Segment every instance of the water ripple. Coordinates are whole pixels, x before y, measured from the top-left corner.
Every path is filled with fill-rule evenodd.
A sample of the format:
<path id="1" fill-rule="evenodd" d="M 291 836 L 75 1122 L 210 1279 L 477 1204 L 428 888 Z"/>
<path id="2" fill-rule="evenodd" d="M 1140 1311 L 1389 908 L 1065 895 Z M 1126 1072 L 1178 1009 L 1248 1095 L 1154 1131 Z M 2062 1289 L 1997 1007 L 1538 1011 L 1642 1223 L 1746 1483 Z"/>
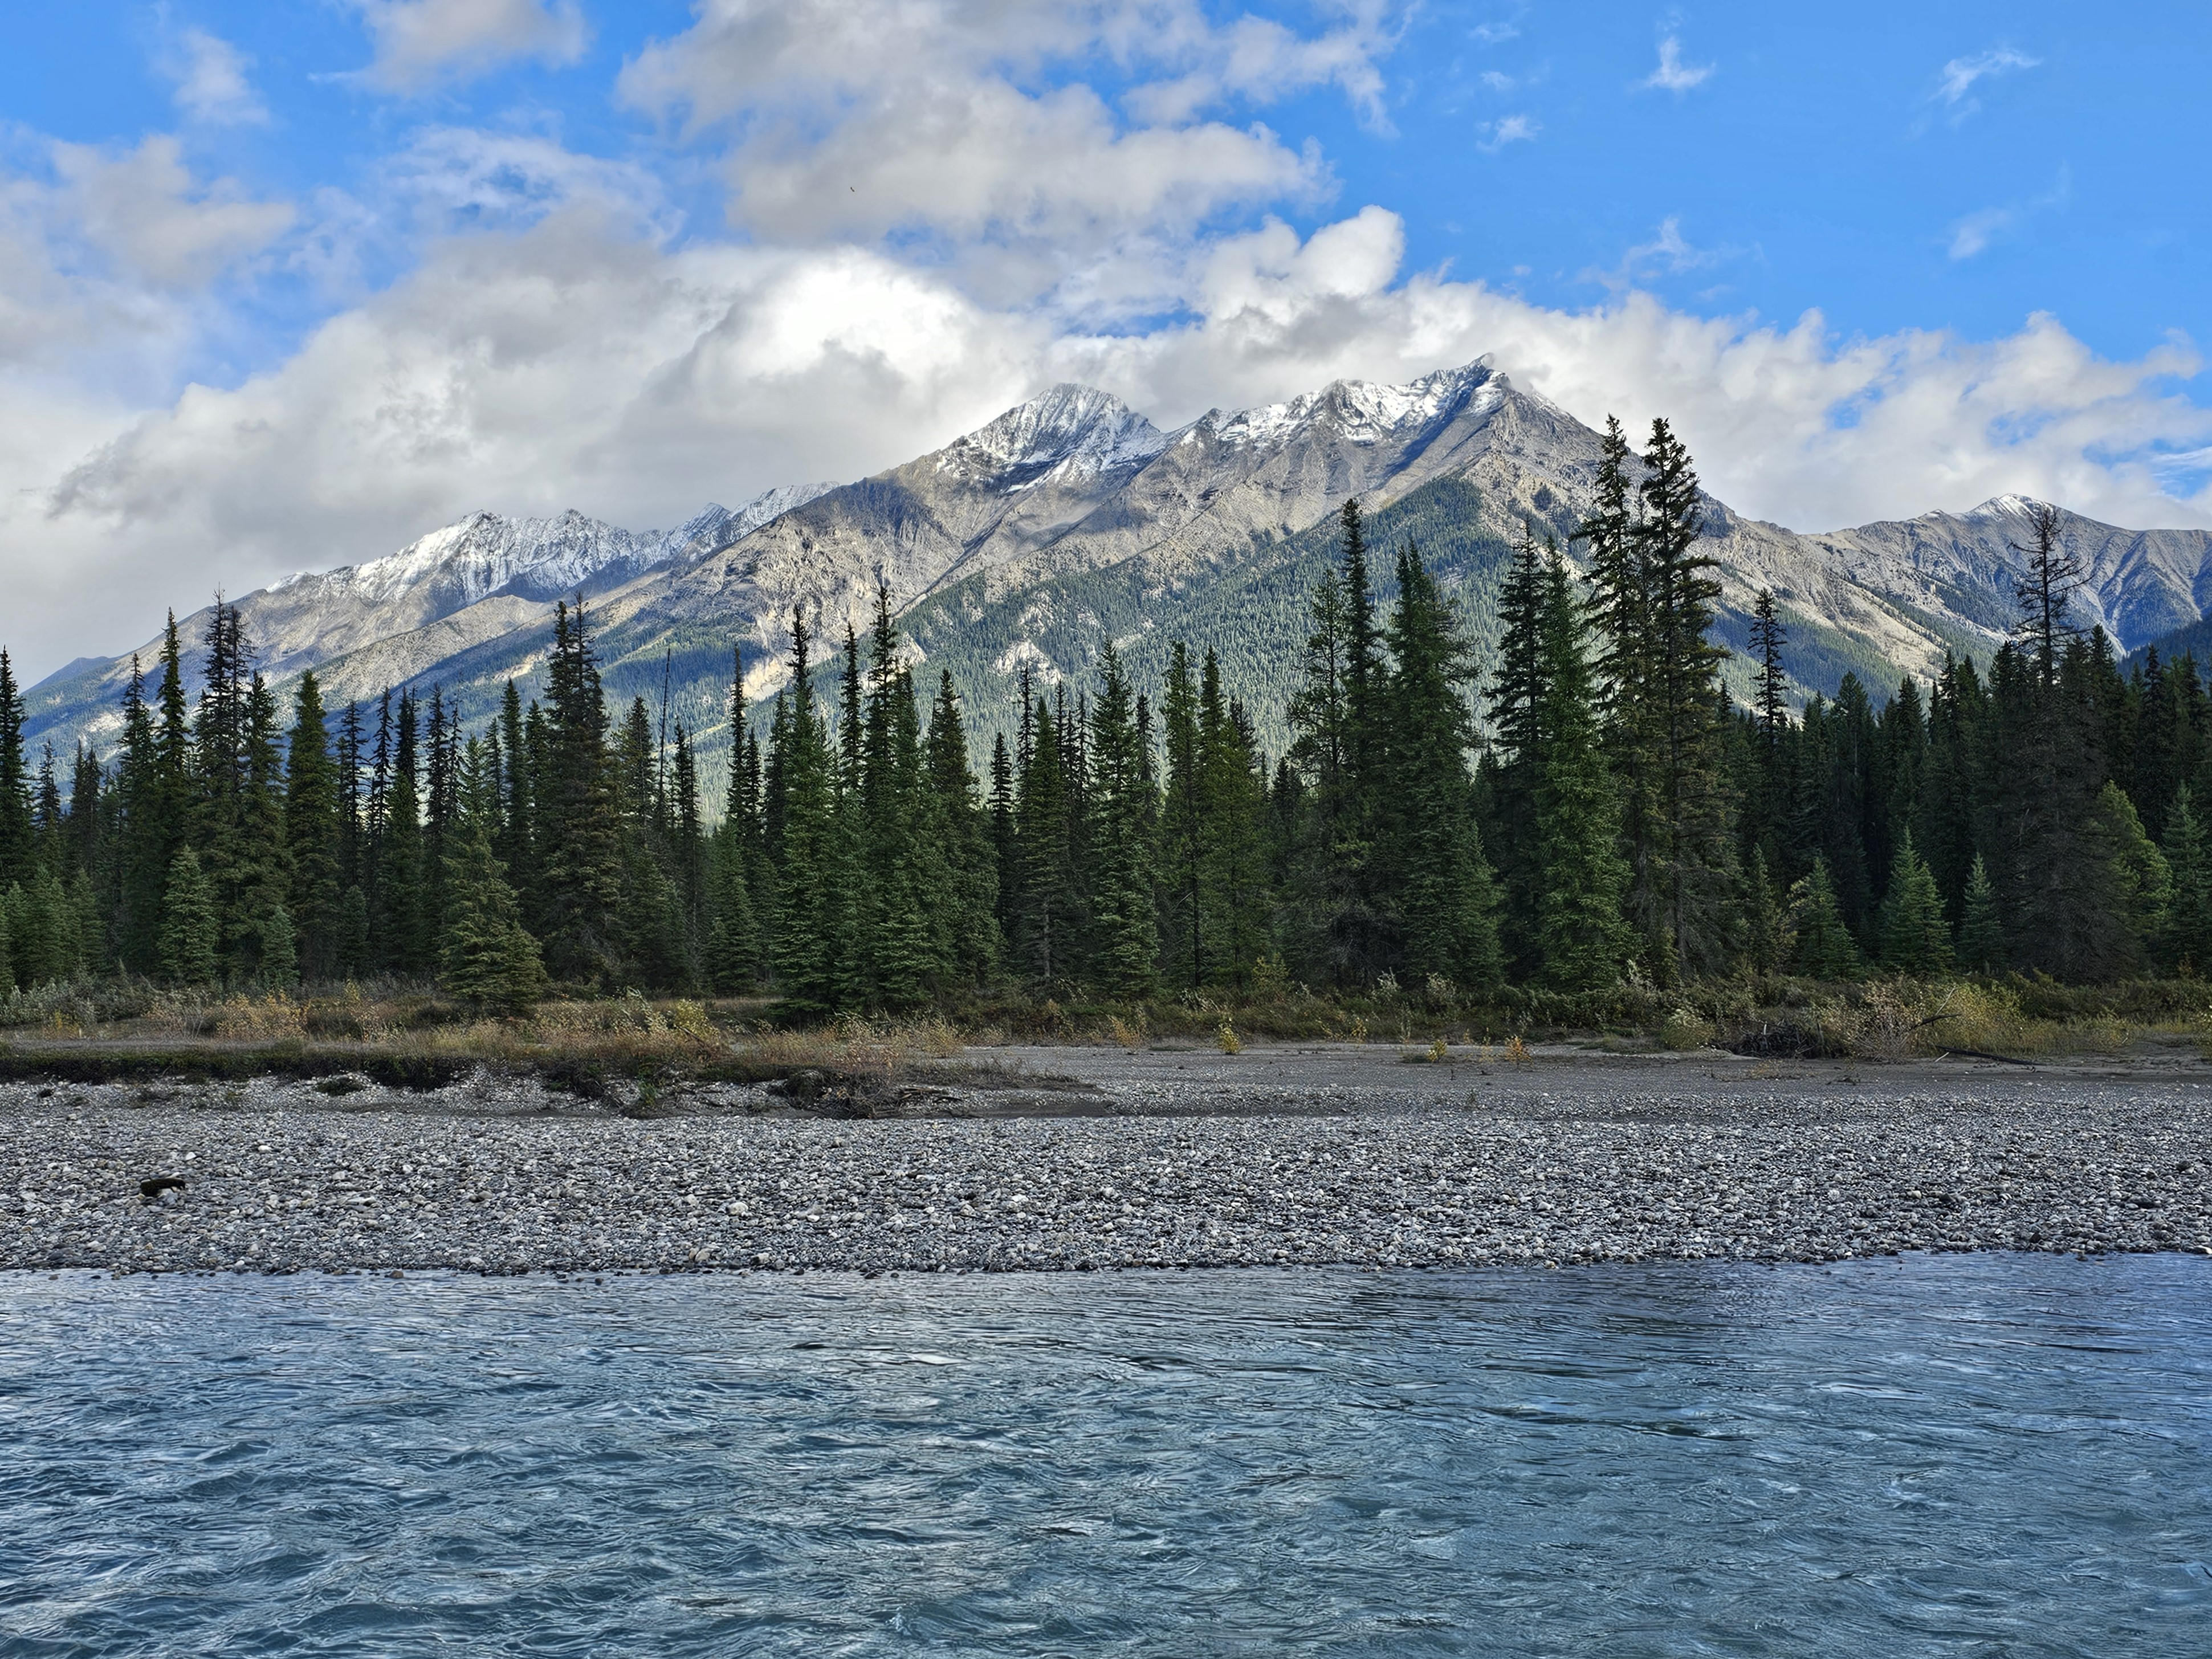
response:
<path id="1" fill-rule="evenodd" d="M 11 1654 L 1039 1654 L 2185 1656 L 2212 1650 L 2212 1261 L 1974 1257 L 1779 1269 L 1711 1266 L 1461 1276 L 1316 1272 L 908 1279 L 619 1279 L 603 1285 L 462 1279 L 0 1279 L 0 1651 Z"/>

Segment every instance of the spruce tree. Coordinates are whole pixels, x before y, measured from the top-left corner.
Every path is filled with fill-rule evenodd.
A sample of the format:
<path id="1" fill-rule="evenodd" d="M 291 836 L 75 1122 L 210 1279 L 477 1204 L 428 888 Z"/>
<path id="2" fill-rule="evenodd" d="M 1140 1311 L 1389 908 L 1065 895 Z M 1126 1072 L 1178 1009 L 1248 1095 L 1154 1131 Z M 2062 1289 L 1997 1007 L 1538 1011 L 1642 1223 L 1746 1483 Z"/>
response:
<path id="1" fill-rule="evenodd" d="M 37 862 L 31 783 L 23 744 L 24 708 L 6 649 L 0 647 L 0 886 L 28 884 L 33 878 Z"/>
<path id="2" fill-rule="evenodd" d="M 1959 963 L 1968 969 L 1984 974 L 1996 973 L 2005 964 L 2008 954 L 1996 890 L 1983 860 L 1978 854 L 1971 862 L 1962 896 L 1957 953 Z"/>
<path id="3" fill-rule="evenodd" d="M 926 824 L 919 801 L 922 787 L 919 731 L 911 684 L 900 661 L 897 630 L 892 619 L 888 584 L 879 580 L 871 637 L 865 703 L 860 712 L 858 808 L 862 908 L 868 996 L 878 1006 L 902 1009 L 918 1006 L 939 980 L 943 966 L 929 917 L 924 855 L 918 839 Z"/>
<path id="4" fill-rule="evenodd" d="M 1718 664 L 1728 653 L 1707 638 L 1720 590 L 1714 560 L 1696 551 L 1700 534 L 1699 485 L 1686 451 L 1662 418 L 1654 422 L 1638 494 L 1644 511 L 1633 532 L 1650 637 L 1645 647 L 1647 720 L 1642 737 L 1650 746 L 1641 772 L 1650 780 L 1656 863 L 1644 873 L 1644 892 L 1631 896 L 1664 940 L 1672 974 L 1683 981 L 1720 970 L 1729 962 L 1735 878 L 1731 801 L 1720 766 Z"/>
<path id="5" fill-rule="evenodd" d="M 386 972 L 404 975 L 422 975 L 428 967 L 424 947 L 427 920 L 423 906 L 422 854 L 419 787 L 417 707 L 410 693 L 401 694 L 392 727 L 390 769 L 381 810 L 381 830 L 376 855 L 375 910 L 371 921 L 372 940 L 379 964 Z"/>
<path id="6" fill-rule="evenodd" d="M 240 750 L 243 765 L 234 813 L 235 849 L 230 866 L 233 880 L 225 921 L 225 952 L 234 972 L 242 980 L 286 985 L 297 978 L 296 933 L 287 903 L 291 887 L 291 862 L 285 836 L 285 805 L 276 702 L 260 674 L 250 674 L 242 711 Z M 218 890 L 219 906 L 227 897 Z"/>
<path id="7" fill-rule="evenodd" d="M 1015 942 L 1021 964 L 1032 977 L 1045 983 L 1072 977 L 1080 970 L 1081 896 L 1076 866 L 1083 848 L 1071 842 L 1071 794 L 1066 733 L 1050 705 L 1040 697 L 1036 708 L 1029 765 L 1019 781 L 1016 839 L 1019 883 Z"/>
<path id="8" fill-rule="evenodd" d="M 1948 927 L 1933 875 L 1915 851 L 1909 831 L 1900 840 L 1891 866 L 1887 893 L 1881 907 L 1881 957 L 1884 966 L 1899 973 L 1917 976 L 1937 975 L 1950 968 L 1953 958 Z"/>
<path id="9" fill-rule="evenodd" d="M 622 978 L 623 868 L 622 825 L 615 771 L 606 748 L 605 695 L 580 599 L 574 606 L 556 605 L 555 641 L 547 671 L 547 708 L 540 778 L 539 821 L 532 834 L 548 971 L 562 979 L 616 983 Z"/>
<path id="10" fill-rule="evenodd" d="M 288 908 L 299 939 L 299 965 L 309 980 L 326 980 L 342 969 L 338 958 L 338 769 L 330 755 L 330 730 L 323 715 L 323 693 L 311 670 L 301 676 L 292 708 L 292 733 L 285 743 L 285 802 L 283 805 L 283 838 L 292 860 L 292 902 Z"/>
<path id="11" fill-rule="evenodd" d="M 523 927 L 518 902 L 493 851 L 488 823 L 482 815 L 469 815 L 457 828 L 449 848 L 446 888 L 448 897 L 440 944 L 440 985 L 448 994 L 483 1008 L 505 1012 L 521 1012 L 545 992 L 545 976 L 538 944 Z"/>
<path id="12" fill-rule="evenodd" d="M 2106 969 L 2112 976 L 2140 971 L 2166 932 L 2171 891 L 2171 872 L 2165 858 L 2146 834 L 2132 802 L 2118 784 L 2107 781 L 2092 807 L 2090 845 L 2111 871 L 2106 884 L 2114 898 L 2115 921 L 2124 932 L 2124 946 Z"/>
<path id="13" fill-rule="evenodd" d="M 836 1012 L 843 1003 L 844 986 L 840 959 L 851 943 L 835 929 L 840 913 L 835 885 L 843 878 L 838 840 L 836 763 L 810 682 L 809 636 L 802 615 L 793 612 L 792 682 L 771 730 L 770 772 L 777 872 L 772 952 L 781 1011 L 787 1018 L 818 1018 Z"/>
<path id="14" fill-rule="evenodd" d="M 1753 848 L 1747 878 L 1749 891 L 1746 911 L 1746 958 L 1753 972 L 1767 975 L 1779 973 L 1790 964 L 1795 954 L 1796 937 L 1787 909 L 1778 898 L 1764 848 Z"/>
<path id="15" fill-rule="evenodd" d="M 220 927 L 214 894 L 194 850 L 188 847 L 180 849 L 173 861 L 166 884 L 164 911 L 160 943 L 160 963 L 164 977 L 170 982 L 187 988 L 211 986 L 217 978 Z"/>
<path id="16" fill-rule="evenodd" d="M 1492 848 L 1503 891 L 1501 935 L 1508 959 L 1521 975 L 1550 970 L 1542 944 L 1541 919 L 1547 883 L 1539 860 L 1538 792 L 1549 760 L 1547 717 L 1557 711 L 1551 692 L 1553 584 L 1531 521 L 1524 521 L 1504 576 L 1498 602 L 1498 667 L 1486 691 L 1496 744 L 1485 761 Z"/>
<path id="17" fill-rule="evenodd" d="M 2159 954 L 2161 964 L 2170 971 L 2199 978 L 2212 975 L 2212 856 L 2209 856 L 2204 830 L 2196 815 L 2188 785 L 2178 785 L 2166 811 L 2166 831 L 2162 848 L 2169 872 L 2169 895 Z"/>
<path id="18" fill-rule="evenodd" d="M 725 994 L 737 994 L 754 986 L 759 974 L 760 946 L 753 898 L 754 876 L 751 869 L 758 830 L 745 768 L 746 720 L 741 652 L 733 652 L 728 721 L 732 735 L 732 760 L 723 821 L 711 844 L 708 860 L 710 886 L 705 974 L 711 988 Z"/>
<path id="19" fill-rule="evenodd" d="M 1817 855 L 1808 873 L 1794 884 L 1791 890 L 1790 921 L 1796 937 L 1794 962 L 1799 972 L 1816 979 L 1838 980 L 1855 977 L 1862 966 L 1859 950 L 1845 923 L 1825 858 Z"/>
<path id="20" fill-rule="evenodd" d="M 1093 726 L 1091 864 L 1094 948 L 1092 972 L 1108 995 L 1127 1000 L 1141 999 L 1153 988 L 1158 932 L 1151 871 L 1152 785 L 1146 771 L 1133 696 L 1118 654 L 1110 642 L 1103 653 L 1101 695 Z"/>
<path id="21" fill-rule="evenodd" d="M 1617 792 L 1605 759 L 1595 710 L 1585 613 L 1555 548 L 1544 570 L 1540 613 L 1543 658 L 1539 672 L 1541 701 L 1533 723 L 1542 734 L 1534 793 L 1535 947 L 1544 981 L 1559 989 L 1587 991 L 1617 983 L 1634 945 L 1620 908 L 1629 872 L 1618 849 L 1619 815 Z"/>
<path id="22" fill-rule="evenodd" d="M 969 762 L 966 734 L 951 675 L 945 670 L 933 705 L 923 747 L 926 842 L 939 853 L 929 910 L 940 961 L 965 983 L 980 983 L 997 964 L 1002 943 L 998 926 L 997 859 L 992 814 L 985 812 Z"/>
<path id="23" fill-rule="evenodd" d="M 1163 708 L 1166 770 L 1158 867 L 1163 964 L 1171 984 L 1194 988 L 1207 982 L 1211 963 L 1203 918 L 1203 886 L 1211 827 L 1205 805 L 1204 752 L 1199 690 L 1192 678 L 1187 646 L 1178 640 L 1171 647 Z"/>
<path id="24" fill-rule="evenodd" d="M 1486 988 L 1496 982 L 1502 967 L 1497 927 L 1498 896 L 1475 823 L 1466 757 L 1474 738 L 1463 688 L 1474 676 L 1469 653 L 1454 610 L 1437 588 L 1413 544 L 1407 543 L 1395 561 L 1399 594 L 1385 637 L 1393 665 L 1389 687 L 1389 722 L 1382 765 L 1389 805 L 1384 857 L 1404 969 L 1417 979 L 1439 977 L 1465 988 Z"/>

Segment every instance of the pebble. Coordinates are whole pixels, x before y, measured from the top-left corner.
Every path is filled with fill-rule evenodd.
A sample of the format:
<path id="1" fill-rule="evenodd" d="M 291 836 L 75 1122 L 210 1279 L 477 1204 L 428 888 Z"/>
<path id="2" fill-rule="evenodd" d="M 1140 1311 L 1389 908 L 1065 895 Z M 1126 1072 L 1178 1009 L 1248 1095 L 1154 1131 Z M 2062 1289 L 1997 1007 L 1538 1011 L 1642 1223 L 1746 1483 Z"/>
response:
<path id="1" fill-rule="evenodd" d="M 1627 1090 L 1572 1074 L 1537 1086 L 1492 1086 L 1476 1105 L 1437 1091 L 1221 1111 L 1107 1094 L 1096 1115 L 851 1121 L 766 1115 L 763 1100 L 702 1102 L 677 1114 L 638 1120 L 545 1094 L 533 1084 L 482 1079 L 428 1097 L 368 1091 L 335 1101 L 307 1086 L 0 1088 L 0 1267 L 15 1269 L 558 1272 L 837 1269 L 878 1273 L 1348 1264 L 1414 1267 L 1714 1259 L 1816 1261 L 1906 1251 L 2212 1251 L 2212 1099 L 2200 1085 L 2118 1088 L 2058 1082 L 1885 1091 L 1877 1077 L 1849 1094 L 1774 1084 L 1707 1091 L 1696 1081 Z M 146 1199 L 143 1185 L 173 1176 L 186 1183 Z"/>

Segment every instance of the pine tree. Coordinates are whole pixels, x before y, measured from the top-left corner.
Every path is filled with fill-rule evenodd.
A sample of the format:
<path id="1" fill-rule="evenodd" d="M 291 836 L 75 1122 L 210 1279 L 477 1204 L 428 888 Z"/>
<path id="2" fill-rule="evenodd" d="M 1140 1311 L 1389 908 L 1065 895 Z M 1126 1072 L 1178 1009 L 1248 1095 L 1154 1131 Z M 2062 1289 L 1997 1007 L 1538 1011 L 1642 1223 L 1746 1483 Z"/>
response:
<path id="1" fill-rule="evenodd" d="M 618 982 L 622 976 L 623 868 L 621 816 L 614 771 L 606 748 L 605 698 L 581 599 L 573 608 L 557 605 L 553 653 L 548 665 L 544 763 L 540 769 L 539 822 L 532 833 L 543 915 L 544 957 L 548 971 L 563 979 Z"/>
<path id="2" fill-rule="evenodd" d="M 1474 738 L 1462 688 L 1474 677 L 1468 648 L 1459 630 L 1455 612 L 1436 586 L 1416 548 L 1408 542 L 1396 558 L 1399 594 L 1386 636 L 1391 659 L 1388 736 L 1382 755 L 1388 798 L 1386 868 L 1405 969 L 1417 979 L 1437 976 L 1469 988 L 1495 983 L 1501 968 L 1497 926 L 1498 895 L 1475 823 L 1466 756 Z"/>
<path id="3" fill-rule="evenodd" d="M 2212 857 L 2209 857 L 2204 830 L 2195 812 L 2188 785 L 2178 786 L 2168 807 L 2163 850 L 2169 873 L 2169 896 L 2159 955 L 2162 963 L 2169 970 L 2197 978 L 2212 975 Z"/>
<path id="4" fill-rule="evenodd" d="M 835 887 L 843 878 L 838 841 L 836 763 L 811 689 L 807 633 L 802 615 L 793 617 L 793 666 L 790 689 L 771 730 L 770 776 L 776 834 L 777 899 L 772 949 L 781 1010 L 786 1017 L 817 1018 L 836 1012 L 845 998 L 841 957 L 851 942 L 835 928 L 839 913 Z"/>
<path id="5" fill-rule="evenodd" d="M 1953 956 L 1948 928 L 1934 877 L 1915 851 L 1908 831 L 1900 840 L 1891 866 L 1887 893 L 1881 909 L 1881 957 L 1885 966 L 1897 972 L 1919 976 L 1940 974 L 1950 967 Z"/>
<path id="6" fill-rule="evenodd" d="M 750 867 L 758 830 L 745 768 L 746 721 L 741 652 L 733 652 L 729 714 L 732 755 L 723 822 L 712 843 L 709 857 L 709 894 L 705 973 L 711 988 L 726 995 L 750 989 L 759 976 L 760 946 L 752 892 L 755 883 Z"/>
<path id="7" fill-rule="evenodd" d="M 1593 702 L 1585 616 L 1563 562 L 1553 549 L 1544 573 L 1541 611 L 1543 659 L 1540 672 L 1542 701 L 1534 723 L 1543 734 L 1534 793 L 1535 943 L 1542 979 L 1558 989 L 1596 989 L 1618 982 L 1634 942 L 1620 909 L 1629 872 L 1618 850 L 1619 815 L 1615 787 L 1605 760 Z"/>
<path id="8" fill-rule="evenodd" d="M 1094 936 L 1093 972 L 1101 988 L 1113 997 L 1134 1000 L 1148 994 L 1154 984 L 1158 931 L 1151 870 L 1152 786 L 1146 774 L 1133 692 L 1118 654 L 1109 642 L 1102 655 L 1102 691 L 1093 726 L 1091 867 Z"/>
<path id="9" fill-rule="evenodd" d="M 970 984 L 981 982 L 998 963 L 1002 938 L 998 927 L 997 854 L 994 842 L 994 814 L 986 814 L 969 761 L 967 739 L 951 675 L 943 671 L 923 745 L 927 845 L 939 851 L 929 908 L 939 957 L 948 971 Z"/>
<path id="10" fill-rule="evenodd" d="M 1204 802 L 1204 752 L 1198 689 L 1192 678 L 1187 646 L 1178 640 L 1171 647 L 1163 709 L 1166 763 L 1166 780 L 1158 861 L 1163 966 L 1171 983 L 1191 988 L 1207 983 L 1211 964 L 1203 921 L 1203 873 L 1208 851 L 1209 823 Z"/>
<path id="11" fill-rule="evenodd" d="M 1493 849 L 1504 896 L 1500 932 L 1509 960 L 1521 976 L 1549 969 L 1542 947 L 1541 911 L 1547 890 L 1540 860 L 1537 794 L 1549 760 L 1547 717 L 1558 712 L 1551 693 L 1553 583 L 1532 523 L 1525 520 L 1502 584 L 1499 602 L 1498 667 L 1486 691 L 1496 743 L 1483 768 L 1489 800 L 1487 844 Z"/>
<path id="12" fill-rule="evenodd" d="M 2079 634 L 2069 615 L 2069 600 L 2086 584 L 2086 574 L 2059 541 L 2057 509 L 2041 504 L 2034 508 L 2030 519 L 2031 545 L 2007 544 L 2027 561 L 2027 568 L 2015 581 L 2015 596 L 2021 612 L 2014 634 L 2030 651 L 2038 681 L 2046 692 L 2056 687 L 2063 647 Z"/>
<path id="13" fill-rule="evenodd" d="M 1994 973 L 2005 964 L 2008 954 L 1996 890 L 1989 877 L 1984 860 L 1978 854 L 1972 861 L 1963 893 L 1957 955 L 1961 966 L 1984 974 Z"/>
<path id="14" fill-rule="evenodd" d="M 1644 891 L 1631 897 L 1666 945 L 1670 971 L 1683 981 L 1722 969 L 1729 961 L 1735 877 L 1730 801 L 1719 764 L 1717 714 L 1725 703 L 1718 682 L 1718 664 L 1728 653 L 1707 638 L 1720 590 L 1714 560 L 1695 551 L 1701 533 L 1698 483 L 1687 453 L 1662 419 L 1654 421 L 1639 493 L 1644 514 L 1633 532 L 1650 636 L 1646 647 L 1649 758 L 1641 769 L 1651 781 L 1656 863 L 1646 871 Z"/>
<path id="15" fill-rule="evenodd" d="M 1816 855 L 1809 873 L 1792 886 L 1790 919 L 1796 935 L 1795 963 L 1799 971 L 1815 979 L 1835 980 L 1855 977 L 1862 966 L 1859 950 L 1844 922 L 1826 860 Z"/>
<path id="16" fill-rule="evenodd" d="M 449 851 L 446 890 L 449 896 L 440 942 L 440 985 L 450 995 L 482 1007 L 508 1012 L 520 1012 L 545 992 L 545 976 L 538 944 L 524 928 L 517 900 L 493 851 L 487 822 L 483 816 L 471 815 L 459 826 Z"/>
<path id="17" fill-rule="evenodd" d="M 2133 804 L 2117 783 L 2106 782 L 2092 806 L 2091 844 L 2111 872 L 2108 880 L 2118 925 L 2125 931 L 2124 949 L 2109 968 L 2113 975 L 2140 971 L 2147 957 L 2166 933 L 2172 876 L 2166 859 L 2146 834 Z"/>
<path id="18" fill-rule="evenodd" d="M 6 649 L 0 649 L 0 887 L 29 883 L 33 878 L 37 862 L 31 787 L 22 738 L 25 712 Z"/>
<path id="19" fill-rule="evenodd" d="M 1764 848 L 1753 848 L 1747 875 L 1748 901 L 1746 908 L 1747 930 L 1746 955 L 1749 965 L 1757 974 L 1771 975 L 1783 971 L 1794 958 L 1796 939 L 1787 908 L 1778 900 Z"/>
<path id="20" fill-rule="evenodd" d="M 172 983 L 188 988 L 211 986 L 217 978 L 220 925 L 213 892 L 194 851 L 189 847 L 180 849 L 173 861 L 166 885 L 164 912 L 160 944 L 160 960 L 163 975 Z"/>
<path id="21" fill-rule="evenodd" d="M 1066 735 L 1050 705 L 1040 698 L 1036 708 L 1029 765 L 1020 779 L 1016 815 L 1018 893 L 1015 941 L 1020 962 L 1031 976 L 1045 983 L 1072 977 L 1081 969 L 1079 950 L 1083 920 L 1076 865 L 1081 848 L 1071 842 L 1070 781 Z"/>
<path id="22" fill-rule="evenodd" d="M 289 913 L 296 927 L 299 959 L 307 978 L 326 979 L 341 971 L 336 930 L 341 898 L 339 799 L 337 769 L 331 757 L 327 728 L 316 678 L 311 670 L 303 674 L 295 695 L 295 715 L 286 746 L 284 839 L 291 860 L 291 887 Z"/>

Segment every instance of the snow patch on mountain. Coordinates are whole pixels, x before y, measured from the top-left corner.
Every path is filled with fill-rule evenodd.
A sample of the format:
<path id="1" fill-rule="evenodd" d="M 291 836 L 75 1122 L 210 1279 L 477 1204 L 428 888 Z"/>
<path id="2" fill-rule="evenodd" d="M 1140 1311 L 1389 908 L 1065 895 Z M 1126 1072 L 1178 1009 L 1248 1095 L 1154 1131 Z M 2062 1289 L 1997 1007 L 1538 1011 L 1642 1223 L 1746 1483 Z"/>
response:
<path id="1" fill-rule="evenodd" d="M 1142 464 L 1166 447 L 1167 439 L 1146 418 L 1103 391 L 1064 382 L 949 445 L 937 458 L 936 471 L 957 474 L 965 481 L 1013 492 L 1031 489 L 1049 481 L 1091 478 L 1120 467 Z"/>
<path id="2" fill-rule="evenodd" d="M 1212 411 L 1182 433 L 1184 442 L 1207 433 L 1224 445 L 1275 449 L 1318 425 L 1327 425 L 1346 441 L 1364 445 L 1389 441 L 1409 429 L 1429 426 L 1447 415 L 1462 411 L 1478 416 L 1498 408 L 1504 400 L 1504 391 L 1485 363 L 1436 372 L 1401 386 L 1354 380 L 1339 380 L 1319 391 L 1283 402 L 1232 412 Z"/>

